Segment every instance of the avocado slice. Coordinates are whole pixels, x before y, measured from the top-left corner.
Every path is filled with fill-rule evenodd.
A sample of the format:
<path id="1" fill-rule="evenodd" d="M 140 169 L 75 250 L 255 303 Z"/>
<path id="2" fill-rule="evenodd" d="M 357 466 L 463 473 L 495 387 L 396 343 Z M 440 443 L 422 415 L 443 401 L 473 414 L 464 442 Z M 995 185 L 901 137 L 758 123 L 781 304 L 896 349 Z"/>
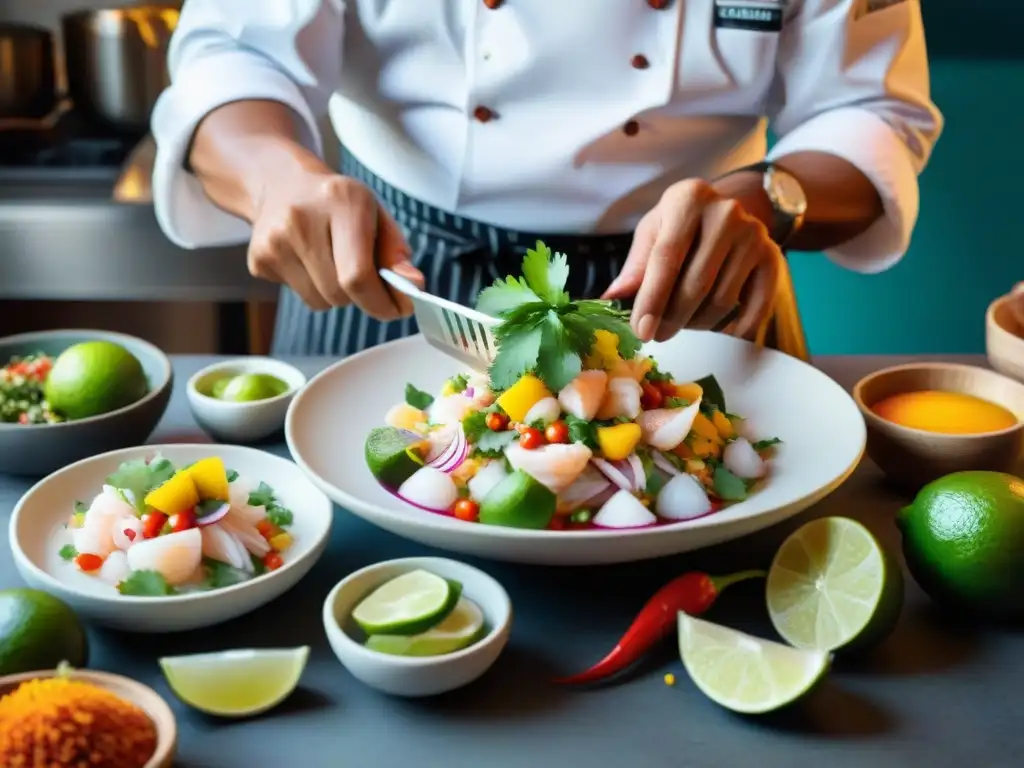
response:
<path id="1" fill-rule="evenodd" d="M 397 488 L 424 464 L 420 451 L 423 438 L 412 432 L 391 427 L 374 428 L 368 435 L 365 444 L 365 458 L 370 471 L 381 484 L 391 488 Z"/>
<path id="2" fill-rule="evenodd" d="M 516 470 L 509 474 L 484 497 L 480 506 L 479 521 L 485 524 L 517 528 L 542 530 L 547 527 L 556 512 L 556 497 L 554 493 L 522 470 Z"/>

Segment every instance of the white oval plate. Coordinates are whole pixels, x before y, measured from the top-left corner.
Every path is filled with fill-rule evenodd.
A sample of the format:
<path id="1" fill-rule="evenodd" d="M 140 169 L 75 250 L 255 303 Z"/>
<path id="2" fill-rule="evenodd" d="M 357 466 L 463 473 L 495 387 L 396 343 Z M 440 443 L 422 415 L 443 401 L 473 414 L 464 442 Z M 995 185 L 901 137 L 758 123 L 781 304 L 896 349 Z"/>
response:
<path id="1" fill-rule="evenodd" d="M 294 460 L 334 502 L 387 531 L 442 549 L 499 560 L 552 565 L 586 565 L 635 561 L 695 550 L 749 534 L 777 523 L 811 506 L 837 488 L 856 468 L 867 440 L 864 421 L 851 397 L 828 376 L 795 358 L 720 334 L 685 330 L 669 343 L 649 345 L 645 350 L 680 381 L 691 381 L 713 373 L 722 385 L 729 411 L 748 418 L 756 434 L 781 438 L 767 484 L 749 499 L 708 517 L 657 528 L 627 531 L 532 531 L 470 523 L 416 509 L 398 500 L 375 481 L 364 461 L 364 440 L 370 429 L 382 425 L 388 408 L 402 399 L 407 381 L 426 392 L 438 392 L 447 378 L 461 371 L 459 364 L 432 348 L 419 335 L 375 347 L 337 363 L 312 379 L 293 401 L 286 419 L 286 438 Z"/>
<path id="2" fill-rule="evenodd" d="M 217 624 L 253 611 L 289 590 L 311 569 L 327 545 L 332 519 L 332 502 L 312 484 L 294 463 L 260 450 L 230 445 L 173 444 L 140 446 L 106 453 L 71 464 L 38 482 L 18 501 L 11 518 L 8 537 L 17 570 L 29 585 L 55 595 L 71 605 L 83 619 L 124 630 L 139 632 L 164 632 L 190 630 Z M 84 574 L 59 557 L 61 529 L 72 512 L 75 499 L 89 503 L 101 489 L 105 478 L 123 462 L 148 456 L 158 452 L 179 467 L 215 454 L 239 474 L 239 480 L 255 488 L 261 480 L 269 484 L 282 505 L 292 511 L 295 519 L 289 530 L 295 540 L 280 569 L 238 584 L 216 590 L 163 597 L 120 596 L 113 587 L 95 577 Z"/>

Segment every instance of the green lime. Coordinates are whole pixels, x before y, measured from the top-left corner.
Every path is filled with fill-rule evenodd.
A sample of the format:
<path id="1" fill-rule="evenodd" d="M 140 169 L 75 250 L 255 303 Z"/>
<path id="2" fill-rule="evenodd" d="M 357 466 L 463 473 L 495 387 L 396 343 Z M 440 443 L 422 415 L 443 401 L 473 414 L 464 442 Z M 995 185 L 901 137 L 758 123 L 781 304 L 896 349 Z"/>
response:
<path id="1" fill-rule="evenodd" d="M 220 394 L 216 394 L 218 390 L 218 386 L 223 379 L 214 384 L 214 396 L 227 401 L 238 402 L 250 402 L 268 399 L 279 396 L 288 390 L 288 385 L 280 379 L 269 374 L 257 373 L 246 373 L 229 378 L 220 390 Z"/>
<path id="2" fill-rule="evenodd" d="M 381 634 L 412 635 L 424 632 L 438 624 L 452 612 L 461 597 L 461 584 L 448 580 L 419 568 L 394 578 L 377 588 L 361 601 L 352 612 L 352 618 L 367 635 Z"/>
<path id="3" fill-rule="evenodd" d="M 745 714 L 762 714 L 783 708 L 803 697 L 824 677 L 830 667 L 830 654 L 821 650 L 798 649 L 772 642 L 680 613 L 678 617 L 678 634 L 681 658 L 688 673 L 696 686 L 713 701 L 733 711 Z"/>
<path id="4" fill-rule="evenodd" d="M 214 381 L 210 388 L 209 395 L 216 399 L 223 399 L 223 395 L 226 388 L 233 378 L 232 376 L 225 376 Z"/>
<path id="5" fill-rule="evenodd" d="M 47 401 L 53 410 L 70 420 L 81 419 L 110 412 L 134 403 L 145 396 L 149 388 L 146 375 L 139 360 L 125 348 L 112 342 L 99 340 L 80 343 L 70 347 L 57 357 L 46 381 L 44 392 Z"/>
<path id="6" fill-rule="evenodd" d="M 1024 480 L 1008 474 L 983 471 L 965 471 L 951 474 L 932 482 L 920 490 L 913 502 L 898 513 L 897 524 L 902 534 L 903 549 L 909 570 L 922 588 L 935 600 L 956 609 L 999 620 L 1024 620 Z"/>
<path id="7" fill-rule="evenodd" d="M 429 630 L 418 634 L 408 636 L 387 634 L 370 635 L 366 642 L 366 647 L 372 650 L 393 655 L 410 656 L 436 656 L 448 654 L 465 648 L 480 639 L 484 630 L 484 616 L 479 607 L 467 598 L 462 597 L 448 616 Z"/>
<path id="8" fill-rule="evenodd" d="M 480 506 L 479 521 L 485 524 L 528 529 L 546 529 L 556 511 L 556 496 L 552 491 L 524 471 L 516 470 L 508 475 L 486 494 Z"/>
<path id="9" fill-rule="evenodd" d="M 849 518 L 831 517 L 810 521 L 788 537 L 775 555 L 766 583 L 767 606 L 772 622 L 782 638 L 797 648 L 830 651 L 841 649 L 863 649 L 884 639 L 894 629 L 902 609 L 905 592 L 901 568 L 863 525 Z"/>
<path id="10" fill-rule="evenodd" d="M 308 661 L 309 646 L 288 649 L 268 649 L 234 650 L 211 653 L 159 658 L 159 663 L 170 688 L 180 700 L 199 711 L 222 717 L 247 717 L 267 711 L 282 702 L 295 690 Z"/>
<path id="11" fill-rule="evenodd" d="M 413 474 L 423 466 L 423 460 L 417 451 L 417 446 L 423 442 L 423 438 L 413 433 L 391 427 L 380 427 L 372 429 L 367 437 L 364 448 L 366 461 L 371 472 L 378 481 L 388 487 L 397 489 Z"/>
<path id="12" fill-rule="evenodd" d="M 84 667 L 88 660 L 88 645 L 85 631 L 76 614 L 68 605 L 48 593 L 31 589 L 17 588 L 0 591 L 0 676 L 32 671 L 55 669 L 60 662 L 65 661 L 73 667 Z"/>

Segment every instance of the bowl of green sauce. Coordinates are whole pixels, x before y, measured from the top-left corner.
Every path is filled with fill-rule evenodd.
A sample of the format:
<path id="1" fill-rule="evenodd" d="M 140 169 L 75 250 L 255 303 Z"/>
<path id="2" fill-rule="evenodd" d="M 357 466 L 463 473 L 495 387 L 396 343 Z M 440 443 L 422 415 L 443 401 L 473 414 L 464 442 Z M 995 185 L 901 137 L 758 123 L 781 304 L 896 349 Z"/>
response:
<path id="1" fill-rule="evenodd" d="M 251 356 L 222 361 L 204 368 L 191 377 L 187 385 L 187 396 L 193 417 L 203 430 L 219 442 L 248 443 L 264 440 L 282 429 L 288 407 L 295 394 L 305 385 L 307 378 L 300 370 L 288 364 L 270 357 Z"/>

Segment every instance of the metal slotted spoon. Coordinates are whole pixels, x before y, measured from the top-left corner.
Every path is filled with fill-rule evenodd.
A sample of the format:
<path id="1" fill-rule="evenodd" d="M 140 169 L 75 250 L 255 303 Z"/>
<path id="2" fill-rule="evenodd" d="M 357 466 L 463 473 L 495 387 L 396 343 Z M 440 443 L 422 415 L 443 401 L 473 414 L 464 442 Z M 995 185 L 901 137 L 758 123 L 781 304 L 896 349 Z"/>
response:
<path id="1" fill-rule="evenodd" d="M 451 357 L 479 372 L 485 372 L 493 361 L 497 351 L 497 346 L 491 329 L 498 325 L 500 320 L 446 299 L 438 297 L 420 289 L 408 279 L 388 269 L 380 269 L 379 273 L 382 279 L 392 287 L 410 298 L 413 304 L 414 313 L 419 329 L 429 344 Z"/>

